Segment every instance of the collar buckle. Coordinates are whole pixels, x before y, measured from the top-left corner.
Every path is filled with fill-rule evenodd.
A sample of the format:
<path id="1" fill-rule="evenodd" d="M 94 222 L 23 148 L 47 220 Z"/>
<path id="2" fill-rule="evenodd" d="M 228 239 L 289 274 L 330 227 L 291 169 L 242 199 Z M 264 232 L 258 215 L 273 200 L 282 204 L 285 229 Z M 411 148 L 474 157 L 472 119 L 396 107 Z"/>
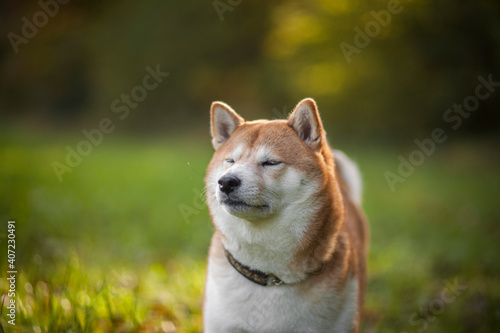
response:
<path id="1" fill-rule="evenodd" d="M 268 276 L 268 280 L 267 285 L 270 286 L 274 285 L 275 286 L 280 286 L 280 285 L 284 284 L 284 281 L 280 279 L 274 275 L 273 274 L 269 274 Z"/>

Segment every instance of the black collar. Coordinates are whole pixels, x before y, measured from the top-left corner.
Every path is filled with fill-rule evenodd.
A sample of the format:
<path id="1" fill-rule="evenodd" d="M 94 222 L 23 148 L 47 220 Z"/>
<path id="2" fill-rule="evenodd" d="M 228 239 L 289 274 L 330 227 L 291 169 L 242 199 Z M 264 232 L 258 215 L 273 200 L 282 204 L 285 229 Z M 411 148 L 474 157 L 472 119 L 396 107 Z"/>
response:
<path id="1" fill-rule="evenodd" d="M 242 264 L 234 258 L 230 252 L 225 249 L 225 253 L 228 260 L 231 265 L 242 275 L 249 280 L 253 282 L 262 286 L 268 286 L 273 285 L 278 286 L 284 284 L 282 280 L 272 274 L 265 273 L 261 271 L 249 268 L 249 267 Z"/>
<path id="2" fill-rule="evenodd" d="M 262 286 L 278 286 L 286 283 L 274 275 L 269 273 L 265 273 L 259 270 L 249 268 L 249 267 L 244 265 L 235 259 L 230 252 L 226 249 L 224 249 L 226 257 L 231 265 L 242 275 L 249 280 L 253 282 Z M 325 267 L 325 263 L 323 263 L 319 270 L 309 273 L 311 275 L 318 275 L 323 272 Z"/>

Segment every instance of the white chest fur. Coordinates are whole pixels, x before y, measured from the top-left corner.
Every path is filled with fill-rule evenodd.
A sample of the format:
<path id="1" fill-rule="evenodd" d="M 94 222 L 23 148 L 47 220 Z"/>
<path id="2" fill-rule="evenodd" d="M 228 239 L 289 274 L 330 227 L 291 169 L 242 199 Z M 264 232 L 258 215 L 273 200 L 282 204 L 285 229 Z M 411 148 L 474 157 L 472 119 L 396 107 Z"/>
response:
<path id="1" fill-rule="evenodd" d="M 356 279 L 350 278 L 340 294 L 334 289 L 325 290 L 325 286 L 319 285 L 308 293 L 302 293 L 297 285 L 268 286 L 264 287 L 256 284 L 246 279 L 227 263 L 223 265 L 213 262 L 209 262 L 204 309 L 205 314 L 204 319 L 205 333 L 244 332 L 264 333 L 269 332 L 275 333 L 312 332 L 350 332 L 353 327 L 357 309 L 358 284 Z"/>

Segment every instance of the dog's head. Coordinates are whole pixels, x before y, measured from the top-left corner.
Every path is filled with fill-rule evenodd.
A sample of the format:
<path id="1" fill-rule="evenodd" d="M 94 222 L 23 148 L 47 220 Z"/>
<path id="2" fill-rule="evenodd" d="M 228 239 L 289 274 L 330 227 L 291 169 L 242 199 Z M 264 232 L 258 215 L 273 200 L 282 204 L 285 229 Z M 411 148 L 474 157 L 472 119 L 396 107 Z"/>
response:
<path id="1" fill-rule="evenodd" d="M 309 200 L 325 186 L 325 174 L 333 171 L 331 153 L 326 141 L 325 135 L 315 102 L 311 99 L 304 99 L 295 108 L 287 120 L 262 120 L 247 122 L 227 105 L 220 102 L 213 102 L 211 109 L 211 122 L 212 142 L 216 151 L 209 165 L 206 178 L 207 195 L 209 207 L 216 223 L 219 218 L 231 216 L 250 221 L 267 220 L 281 214 L 292 213 L 289 207 L 294 207 L 293 214 L 300 213 L 301 204 L 306 208 L 311 206 Z"/>

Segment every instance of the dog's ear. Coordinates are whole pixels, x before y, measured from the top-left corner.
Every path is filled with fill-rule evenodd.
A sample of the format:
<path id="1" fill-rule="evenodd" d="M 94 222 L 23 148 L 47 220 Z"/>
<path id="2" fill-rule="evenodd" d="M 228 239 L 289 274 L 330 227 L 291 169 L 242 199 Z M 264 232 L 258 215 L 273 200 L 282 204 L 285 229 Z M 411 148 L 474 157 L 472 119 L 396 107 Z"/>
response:
<path id="1" fill-rule="evenodd" d="M 211 124 L 212 142 L 213 146 L 216 150 L 226 142 L 229 138 L 232 133 L 238 126 L 244 122 L 244 119 L 237 114 L 231 107 L 224 103 L 220 102 L 213 102 L 211 106 Z"/>
<path id="2" fill-rule="evenodd" d="M 310 98 L 306 98 L 299 102 L 291 114 L 288 119 L 288 125 L 293 128 L 300 138 L 313 150 L 319 150 L 323 139 L 323 132 L 324 132 L 322 124 L 316 104 L 314 100 Z"/>

